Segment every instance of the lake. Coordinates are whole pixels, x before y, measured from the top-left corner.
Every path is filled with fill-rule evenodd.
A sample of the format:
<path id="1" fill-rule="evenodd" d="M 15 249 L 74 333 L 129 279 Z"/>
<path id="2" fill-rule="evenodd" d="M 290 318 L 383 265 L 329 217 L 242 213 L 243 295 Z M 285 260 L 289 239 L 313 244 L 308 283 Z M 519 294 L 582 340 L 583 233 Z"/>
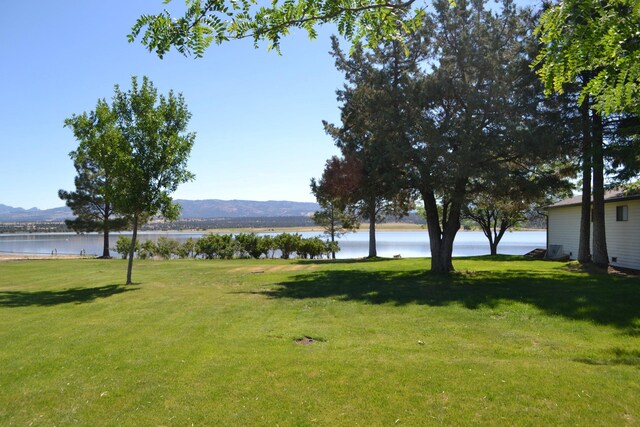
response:
<path id="1" fill-rule="evenodd" d="M 84 250 L 87 255 L 102 253 L 102 234 L 92 233 L 79 235 L 74 233 L 49 233 L 35 234 L 0 234 L 0 254 L 14 253 L 27 254 L 40 254 L 77 255 Z M 406 257 L 430 257 L 428 233 L 424 231 L 381 231 L 376 234 L 378 255 L 382 257 L 392 257 L 397 254 Z M 540 231 L 521 231 L 507 232 L 500 243 L 497 253 L 513 255 L 522 255 L 536 248 L 546 248 L 546 230 Z M 484 255 L 490 253 L 488 241 L 481 231 L 461 231 L 457 235 L 453 251 L 453 256 L 463 256 Z M 337 255 L 338 258 L 355 258 L 368 256 L 368 231 L 346 234 L 339 239 L 341 250 Z M 156 241 L 161 236 L 184 241 L 190 237 L 196 239 L 202 236 L 202 232 L 143 232 L 138 234 L 141 241 L 150 239 Z M 110 242 L 113 247 L 119 235 L 130 235 L 130 233 L 112 233 Z M 318 232 L 302 232 L 303 237 L 323 236 Z M 116 252 L 112 250 L 112 256 L 117 256 Z"/>

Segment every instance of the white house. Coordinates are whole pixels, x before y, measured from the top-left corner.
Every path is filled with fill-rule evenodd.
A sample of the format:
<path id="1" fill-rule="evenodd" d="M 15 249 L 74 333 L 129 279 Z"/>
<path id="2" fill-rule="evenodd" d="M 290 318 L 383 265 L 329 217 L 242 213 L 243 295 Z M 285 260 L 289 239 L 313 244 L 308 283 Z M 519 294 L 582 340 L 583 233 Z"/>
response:
<path id="1" fill-rule="evenodd" d="M 640 270 L 640 195 L 625 196 L 622 191 L 606 191 L 605 198 L 605 222 L 607 246 L 610 264 L 614 266 Z M 561 255 L 567 255 L 572 259 L 576 259 L 578 252 L 581 206 L 581 195 L 570 199 L 567 199 L 547 207 L 548 216 L 547 229 L 547 249 L 548 253 L 556 251 Z"/>

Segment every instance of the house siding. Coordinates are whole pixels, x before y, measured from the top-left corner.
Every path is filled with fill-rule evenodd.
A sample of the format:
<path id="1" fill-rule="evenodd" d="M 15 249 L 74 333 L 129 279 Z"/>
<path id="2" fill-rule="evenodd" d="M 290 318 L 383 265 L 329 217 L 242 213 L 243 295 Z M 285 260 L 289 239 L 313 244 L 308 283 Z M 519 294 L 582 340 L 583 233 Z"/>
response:
<path id="1" fill-rule="evenodd" d="M 640 200 L 628 200 L 626 201 L 612 202 L 605 204 L 605 222 L 607 237 L 607 247 L 610 263 L 611 265 L 640 270 Z M 616 221 L 616 206 L 628 206 L 628 221 Z M 612 260 L 617 257 L 616 261 Z"/>
<path id="2" fill-rule="evenodd" d="M 547 248 L 551 245 L 562 245 L 564 254 L 569 255 L 571 259 L 576 259 L 578 254 L 581 206 L 569 206 L 549 209 L 548 214 L 548 237 Z"/>
<path id="3" fill-rule="evenodd" d="M 613 201 L 605 203 L 605 221 L 608 253 L 610 264 L 615 266 L 640 270 L 640 199 L 633 200 Z M 571 259 L 576 259 L 578 252 L 581 206 L 568 206 L 548 208 L 548 240 L 547 245 L 562 245 L 564 254 L 569 255 Z M 628 212 L 628 221 L 616 221 L 616 206 L 627 206 Z"/>

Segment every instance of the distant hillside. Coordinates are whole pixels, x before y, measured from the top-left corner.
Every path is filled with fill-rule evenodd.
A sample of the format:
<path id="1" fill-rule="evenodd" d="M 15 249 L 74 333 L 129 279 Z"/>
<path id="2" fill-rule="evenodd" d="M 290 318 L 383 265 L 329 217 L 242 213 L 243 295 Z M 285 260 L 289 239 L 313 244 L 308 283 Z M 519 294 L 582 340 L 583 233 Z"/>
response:
<path id="1" fill-rule="evenodd" d="M 176 200 L 175 202 L 182 206 L 182 211 L 181 218 L 185 219 L 190 218 L 234 218 L 257 217 L 276 217 L 309 216 L 313 214 L 320 207 L 315 203 L 296 202 L 286 201 L 258 201 L 236 200 L 220 200 L 213 199 L 209 200 Z"/>
<path id="2" fill-rule="evenodd" d="M 292 217 L 309 217 L 319 208 L 316 203 L 281 201 L 212 200 L 176 200 L 182 207 L 181 219 L 204 218 L 229 218 Z M 71 211 L 66 207 L 41 210 L 36 208 L 26 209 L 13 207 L 0 204 L 0 222 L 7 222 L 61 221 L 72 217 Z"/>
<path id="3" fill-rule="evenodd" d="M 0 221 L 7 222 L 22 222 L 45 221 L 62 221 L 67 218 L 71 218 L 72 216 L 70 209 L 66 207 L 62 207 L 43 210 L 36 208 L 27 209 L 10 207 L 6 205 L 0 204 Z"/>

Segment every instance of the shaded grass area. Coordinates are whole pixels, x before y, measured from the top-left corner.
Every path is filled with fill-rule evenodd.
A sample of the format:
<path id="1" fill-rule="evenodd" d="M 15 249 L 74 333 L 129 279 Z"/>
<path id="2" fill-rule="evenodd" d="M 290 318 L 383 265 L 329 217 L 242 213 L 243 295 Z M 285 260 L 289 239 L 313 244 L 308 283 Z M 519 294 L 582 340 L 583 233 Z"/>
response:
<path id="1" fill-rule="evenodd" d="M 60 290 L 50 290 L 29 292 L 17 291 L 12 291 L 0 292 L 0 307 L 7 307 L 42 306 L 46 306 L 70 303 L 82 303 L 91 302 L 99 298 L 105 298 L 122 293 L 136 290 L 136 288 L 119 285 L 104 285 L 104 286 L 81 288 L 80 287 Z"/>
<path id="2" fill-rule="evenodd" d="M 0 417 L 0 425 L 383 425 L 636 425 L 640 422 L 640 336 L 639 279 L 573 271 L 564 264 L 502 256 L 456 259 L 457 273 L 451 276 L 430 274 L 425 259 L 313 261 L 253 260 L 221 261 L 176 260 L 136 262 L 134 274 L 137 286 L 123 286 L 126 263 L 120 260 L 29 261 L 0 264 Z"/>
<path id="3" fill-rule="evenodd" d="M 305 299 L 320 298 L 338 298 L 344 301 L 352 300 L 373 304 L 393 303 L 397 305 L 416 304 L 434 306 L 445 306 L 456 302 L 469 309 L 493 308 L 507 301 L 530 304 L 550 315 L 557 315 L 576 320 L 586 320 L 627 329 L 630 335 L 637 334 L 636 324 L 640 311 L 640 278 L 610 276 L 605 273 L 583 274 L 569 274 L 570 270 L 563 264 L 549 268 L 547 264 L 510 256 L 464 258 L 457 262 L 464 267 L 476 267 L 475 261 L 492 264 L 479 264 L 480 268 L 493 268 L 489 270 L 471 270 L 465 268 L 449 276 L 418 270 L 325 270 L 297 276 L 288 281 L 282 282 L 278 288 L 264 292 L 268 297 Z M 354 262 L 333 261 L 339 265 L 350 264 Z M 369 263 L 376 261 L 364 260 Z"/>

